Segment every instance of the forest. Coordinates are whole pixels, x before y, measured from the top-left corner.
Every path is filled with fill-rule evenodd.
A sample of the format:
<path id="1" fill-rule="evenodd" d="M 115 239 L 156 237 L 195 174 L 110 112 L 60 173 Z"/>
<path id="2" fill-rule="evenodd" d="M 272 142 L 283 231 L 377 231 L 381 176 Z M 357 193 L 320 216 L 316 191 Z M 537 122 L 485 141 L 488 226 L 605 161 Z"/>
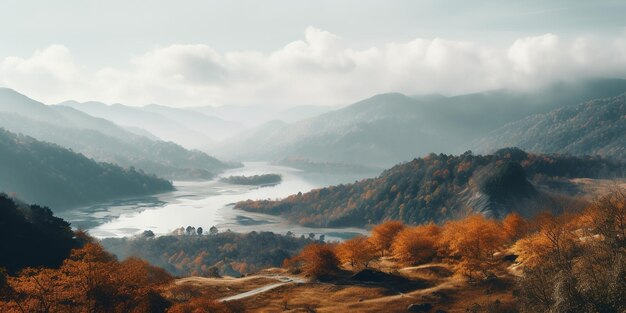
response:
<path id="1" fill-rule="evenodd" d="M 264 268 L 280 266 L 284 259 L 296 253 L 305 245 L 313 240 L 289 236 L 285 236 L 268 232 L 253 232 L 244 234 L 227 231 L 217 233 L 217 228 L 214 233 L 202 235 L 195 233 L 162 236 L 155 238 L 150 237 L 126 238 L 107 238 L 102 240 L 102 246 L 122 259 L 132 256 L 147 260 L 151 263 L 164 269 L 173 275 L 184 276 L 196 275 L 201 276 L 210 276 L 215 274 L 232 276 L 237 277 L 243 274 L 252 273 Z"/>
<path id="2" fill-rule="evenodd" d="M 626 159 L 626 149 L 623 144 L 626 140 L 626 93 L 613 97 L 596 99 L 578 104 L 568 105 L 543 114 L 532 115 L 504 126 L 488 134 L 483 138 L 475 142 L 473 146 L 482 151 L 486 151 L 508 145 L 514 145 L 530 151 L 540 151 L 548 153 L 556 152 L 580 155 L 589 154 L 605 156 L 621 159 Z"/>
<path id="3" fill-rule="evenodd" d="M 312 244 L 307 246 L 297 255 L 285 261 L 284 266 L 294 272 L 302 272 L 307 276 L 329 282 L 341 280 L 357 272 L 351 279 L 357 279 L 367 273 L 370 278 L 390 276 L 384 273 L 374 274 L 391 261 L 415 268 L 428 263 L 452 268 L 456 275 L 460 275 L 471 283 L 468 288 L 475 288 L 485 284 L 492 286 L 503 295 L 512 295 L 512 301 L 506 303 L 499 301 L 483 307 L 476 303 L 467 308 L 467 312 L 623 312 L 626 308 L 626 196 L 625 190 L 614 190 L 580 210 L 557 215 L 545 213 L 526 220 L 515 212 L 502 220 L 488 219 L 481 215 L 471 215 L 459 220 L 448 221 L 442 224 L 407 225 L 399 221 L 387 221 L 374 227 L 370 236 L 357 237 L 338 244 Z M 436 302 L 428 307 L 448 304 L 445 298 L 435 298 Z"/>
<path id="4" fill-rule="evenodd" d="M 506 148 L 489 155 L 475 155 L 469 151 L 460 155 L 433 154 L 391 167 L 376 178 L 363 180 L 354 183 L 327 187 L 293 195 L 281 200 L 246 201 L 237 203 L 235 209 L 280 215 L 303 225 L 320 226 L 362 226 L 375 224 L 392 218 L 413 224 L 433 222 L 437 223 L 467 215 L 467 210 L 501 218 L 515 210 L 526 217 L 548 209 L 558 212 L 564 209 L 556 199 L 577 195 L 575 186 L 569 183 L 570 178 L 613 178 L 626 176 L 626 162 L 594 156 L 584 157 L 554 154 L 550 155 L 528 153 L 516 148 Z M 563 185 L 575 190 L 562 194 Z M 561 185 L 558 190 L 549 189 L 551 185 Z"/>
<path id="5" fill-rule="evenodd" d="M 476 303 L 467 308 L 469 312 L 623 312 L 626 308 L 626 194 L 623 189 L 616 189 L 579 209 L 573 209 L 562 214 L 543 213 L 528 219 L 514 213 L 499 221 L 476 214 L 439 224 L 410 225 L 399 221 L 389 220 L 375 226 L 369 236 L 361 236 L 339 243 L 328 243 L 266 233 L 239 234 L 211 232 L 207 235 L 189 233 L 185 235 L 112 240 L 102 243 L 114 251 L 135 245 L 133 253 L 142 257 L 159 254 L 184 275 L 221 276 L 214 266 L 204 268 L 202 263 L 210 258 L 234 260 L 245 250 L 252 255 L 264 250 L 275 252 L 242 260 L 260 263 L 258 268 L 248 266 L 250 273 L 275 265 L 275 260 L 282 259 L 282 266 L 294 275 L 302 275 L 311 281 L 302 288 L 319 281 L 328 286 L 358 285 L 368 281 L 372 284 L 381 279 L 392 284 L 396 290 L 424 289 L 430 286 L 430 282 L 406 276 L 397 269 L 431 269 L 440 275 L 457 277 L 467 282 L 466 288 L 496 293 L 502 298 L 483 307 Z M 20 253 L 3 254 L 0 263 L 0 308 L 6 312 L 243 312 L 248 302 L 221 302 L 193 290 L 187 285 L 175 284 L 172 274 L 135 256 L 126 255 L 118 259 L 94 239 L 81 231 L 72 233 L 66 222 L 53 216 L 48 209 L 16 202 L 4 196 L 0 200 L 3 217 L 1 244 L 4 251 L 34 251 L 27 259 Z M 421 306 L 430 308 L 447 307 L 455 298 L 442 291 Z M 232 271 L 241 263 L 233 261 L 230 265 Z M 285 307 L 289 306 L 290 298 L 285 294 Z M 15 238 L 30 237 L 18 243 Z M 23 245 L 20 250 L 11 243 Z"/>
<path id="6" fill-rule="evenodd" d="M 125 168 L 109 163 L 99 163 L 82 155 L 56 145 L 36 140 L 30 137 L 12 133 L 0 128 L 0 158 L 3 163 L 3 169 L 0 173 L 0 190 L 28 202 L 45 204 L 58 210 L 67 209 L 73 207 L 127 197 L 145 195 L 174 190 L 171 182 L 143 172 L 134 168 Z"/>

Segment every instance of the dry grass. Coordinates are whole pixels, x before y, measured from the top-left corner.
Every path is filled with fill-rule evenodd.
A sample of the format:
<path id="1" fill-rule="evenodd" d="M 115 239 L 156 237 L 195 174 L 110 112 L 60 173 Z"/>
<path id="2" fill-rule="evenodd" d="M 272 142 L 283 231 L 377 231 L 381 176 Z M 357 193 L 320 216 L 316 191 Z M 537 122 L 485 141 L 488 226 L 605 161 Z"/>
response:
<path id="1" fill-rule="evenodd" d="M 579 178 L 569 180 L 580 188 L 585 196 L 590 199 L 603 195 L 607 194 L 616 189 L 626 189 L 626 180 L 622 179 L 600 179 L 580 178 Z"/>
<path id="2" fill-rule="evenodd" d="M 467 312 L 468 308 L 481 308 L 476 312 L 510 312 L 513 299 L 511 292 L 512 275 L 504 275 L 502 279 L 489 283 L 469 284 L 463 277 L 454 274 L 451 266 L 445 263 L 435 263 L 412 267 L 400 268 L 390 260 L 385 260 L 384 266 L 387 270 L 396 272 L 409 280 L 426 280 L 431 287 L 410 290 L 403 293 L 397 292 L 403 288 L 389 288 L 390 286 L 382 284 L 353 282 L 344 278 L 332 283 L 311 282 L 298 284 L 290 283 L 265 292 L 234 302 L 236 306 L 245 308 L 245 312 L 405 312 L 409 305 L 415 303 L 433 303 L 433 312 L 440 309 L 449 312 Z M 176 280 L 176 286 L 198 290 L 203 295 L 212 296 L 217 299 L 252 290 L 277 281 L 268 278 L 263 275 L 290 275 L 283 269 L 271 269 L 257 275 L 238 279 L 211 279 L 192 277 Z"/>

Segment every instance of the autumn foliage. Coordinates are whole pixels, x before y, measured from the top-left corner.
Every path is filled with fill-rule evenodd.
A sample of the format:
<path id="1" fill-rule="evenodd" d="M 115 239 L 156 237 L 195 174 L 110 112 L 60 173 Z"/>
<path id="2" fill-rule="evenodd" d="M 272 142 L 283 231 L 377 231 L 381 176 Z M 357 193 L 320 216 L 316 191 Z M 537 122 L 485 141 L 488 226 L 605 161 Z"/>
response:
<path id="1" fill-rule="evenodd" d="M 335 250 L 338 258 L 342 264 L 348 264 L 353 269 L 358 269 L 367 268 L 371 262 L 377 259 L 377 254 L 374 246 L 368 238 L 364 236 L 358 236 L 338 244 Z"/>
<path id="2" fill-rule="evenodd" d="M 404 228 L 404 224 L 399 221 L 388 221 L 376 226 L 372 230 L 372 235 L 370 239 L 376 250 L 380 255 L 380 256 L 384 256 L 390 249 L 392 245 L 396 235 Z"/>
<path id="3" fill-rule="evenodd" d="M 298 268 L 306 275 L 314 278 L 318 278 L 327 276 L 331 276 L 337 273 L 339 269 L 339 260 L 336 255 L 332 245 L 315 243 L 317 244 L 311 244 L 305 247 L 300 253 L 300 254 L 285 263 Z"/>
<path id="4" fill-rule="evenodd" d="M 506 236 L 502 227 L 498 221 L 487 219 L 481 215 L 476 214 L 459 221 L 453 221 L 447 222 L 444 226 L 441 234 L 440 245 L 449 256 L 461 259 L 458 265 L 471 278 L 473 273 L 480 272 L 486 276 L 488 272 L 498 260 L 493 255 L 503 248 Z"/>
<path id="5" fill-rule="evenodd" d="M 397 234 L 393 241 L 392 248 L 393 256 L 400 261 L 408 265 L 415 265 L 429 262 L 433 260 L 437 253 L 437 246 L 438 238 L 441 232 L 440 227 L 434 224 L 428 224 L 414 227 L 406 227 Z"/>
<path id="6" fill-rule="evenodd" d="M 87 243 L 83 248 L 73 250 L 69 258 L 64 261 L 60 268 L 56 269 L 48 268 L 28 268 L 23 270 L 16 276 L 8 276 L 8 288 L 10 288 L 0 300 L 0 311 L 5 312 L 165 312 L 169 304 L 158 292 L 158 287 L 172 282 L 172 277 L 163 270 L 152 266 L 144 261 L 137 259 L 129 259 L 119 263 L 115 257 L 103 250 L 101 246 L 95 243 Z"/>

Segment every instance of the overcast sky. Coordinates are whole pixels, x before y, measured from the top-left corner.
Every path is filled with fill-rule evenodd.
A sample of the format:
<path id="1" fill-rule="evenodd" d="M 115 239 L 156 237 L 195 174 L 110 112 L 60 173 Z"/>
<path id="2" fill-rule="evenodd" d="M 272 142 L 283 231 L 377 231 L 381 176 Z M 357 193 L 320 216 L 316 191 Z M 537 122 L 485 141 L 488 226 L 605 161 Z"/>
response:
<path id="1" fill-rule="evenodd" d="M 125 103 L 131 105 L 155 103 L 173 106 L 216 105 L 231 104 L 277 106 L 346 104 L 378 93 L 395 91 L 411 94 L 435 93 L 454 94 L 500 88 L 528 88 L 547 84 L 557 80 L 602 76 L 626 77 L 626 1 L 364 1 L 294 1 L 236 1 L 162 1 L 74 0 L 52 1 L 4 0 L 0 12 L 0 85 L 12 88 L 43 102 L 52 103 L 70 99 Z"/>

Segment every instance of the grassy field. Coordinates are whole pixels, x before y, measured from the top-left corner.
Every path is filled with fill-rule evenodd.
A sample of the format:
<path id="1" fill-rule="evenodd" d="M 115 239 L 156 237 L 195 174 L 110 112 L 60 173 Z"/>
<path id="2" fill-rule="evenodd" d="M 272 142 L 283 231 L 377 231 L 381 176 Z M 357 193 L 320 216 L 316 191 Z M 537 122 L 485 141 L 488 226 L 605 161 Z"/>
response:
<path id="1" fill-rule="evenodd" d="M 288 276 L 301 279 L 305 282 L 289 282 L 272 289 L 229 303 L 245 312 L 406 312 L 409 305 L 414 304 L 428 303 L 432 305 L 431 313 L 440 310 L 450 312 L 485 312 L 489 308 L 491 312 L 506 312 L 513 302 L 512 287 L 514 277 L 505 266 L 499 273 L 497 278 L 490 282 L 472 283 L 464 277 L 456 275 L 449 264 L 441 263 L 433 263 L 415 267 L 399 267 L 391 261 L 386 260 L 377 265 L 376 269 L 388 273 L 389 278 L 382 281 L 355 280 L 349 271 L 330 281 L 312 281 L 282 269 L 269 269 L 248 277 L 238 278 L 212 278 L 190 277 L 177 280 L 171 291 L 171 297 L 183 290 L 194 294 L 220 299 L 256 289 L 277 282 L 274 277 Z"/>

